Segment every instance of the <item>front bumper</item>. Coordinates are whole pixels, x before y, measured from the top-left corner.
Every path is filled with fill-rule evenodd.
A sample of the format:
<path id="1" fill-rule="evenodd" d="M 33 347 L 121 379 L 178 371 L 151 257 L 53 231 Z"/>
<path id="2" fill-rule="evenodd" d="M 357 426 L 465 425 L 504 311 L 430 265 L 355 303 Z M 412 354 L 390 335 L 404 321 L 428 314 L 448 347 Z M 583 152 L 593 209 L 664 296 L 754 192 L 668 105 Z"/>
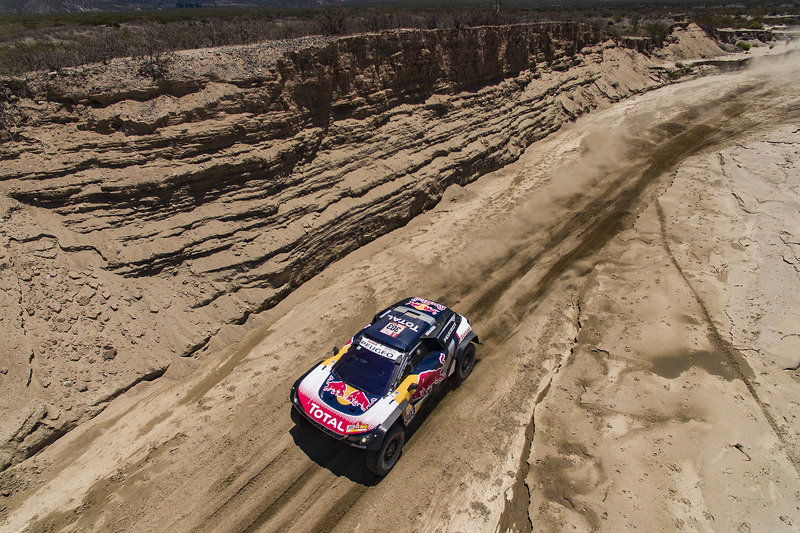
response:
<path id="1" fill-rule="evenodd" d="M 380 426 L 368 432 L 345 435 L 338 434 L 321 424 L 306 413 L 302 406 L 297 393 L 297 387 L 302 378 L 293 385 L 290 396 L 293 408 L 301 416 L 326 435 L 339 441 L 360 449 L 379 449 L 382 442 L 385 431 Z"/>

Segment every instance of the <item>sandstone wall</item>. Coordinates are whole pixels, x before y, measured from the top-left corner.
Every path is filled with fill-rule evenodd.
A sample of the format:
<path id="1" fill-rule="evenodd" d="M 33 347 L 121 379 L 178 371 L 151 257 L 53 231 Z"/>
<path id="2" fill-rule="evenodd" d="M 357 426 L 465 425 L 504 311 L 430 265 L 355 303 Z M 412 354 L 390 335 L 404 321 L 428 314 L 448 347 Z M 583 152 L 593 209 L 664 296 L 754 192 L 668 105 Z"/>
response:
<path id="1" fill-rule="evenodd" d="M 4 142 L 0 145 L 0 303 L 1 469 L 26 458 L 105 406 L 108 401 L 140 381 L 159 378 L 179 355 L 198 357 L 236 339 L 251 314 L 267 309 L 331 262 L 437 204 L 447 186 L 466 183 L 517 158 L 527 146 L 589 110 L 668 82 L 646 53 L 618 45 L 585 25 L 554 23 L 448 31 L 407 31 L 179 53 L 144 61 L 131 59 L 6 81 Z"/>

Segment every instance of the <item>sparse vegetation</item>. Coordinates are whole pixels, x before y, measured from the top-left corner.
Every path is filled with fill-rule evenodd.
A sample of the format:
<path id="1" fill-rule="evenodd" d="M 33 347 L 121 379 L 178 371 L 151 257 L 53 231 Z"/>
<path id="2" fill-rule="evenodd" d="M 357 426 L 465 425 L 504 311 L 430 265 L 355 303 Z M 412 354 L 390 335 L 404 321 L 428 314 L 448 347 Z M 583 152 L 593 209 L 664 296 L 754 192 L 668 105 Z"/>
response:
<path id="1" fill-rule="evenodd" d="M 319 8 L 201 7 L 199 2 L 179 2 L 176 8 L 155 10 L 0 16 L 0 75 L 11 75 L 33 70 L 54 70 L 86 63 L 107 61 L 115 57 L 134 56 L 149 60 L 146 75 L 159 75 L 158 66 L 152 59 L 176 50 L 242 44 L 315 35 L 333 36 L 407 28 L 458 30 L 474 26 L 560 20 L 585 23 L 616 37 L 643 37 L 661 45 L 669 36 L 676 20 L 697 22 L 705 28 L 763 28 L 765 23 L 800 24 L 800 7 L 793 5 L 778 7 L 717 6 L 713 9 L 675 2 L 663 4 L 592 4 L 576 1 L 563 8 L 504 0 L 477 0 L 470 2 L 445 1 L 434 4 L 389 2 L 380 4 L 355 2 L 323 6 Z"/>
<path id="2" fill-rule="evenodd" d="M 682 75 L 687 75 L 693 73 L 693 69 L 691 66 L 687 65 L 682 62 L 679 61 L 675 63 L 675 68 L 679 70 Z"/>
<path id="3" fill-rule="evenodd" d="M 747 51 L 751 50 L 751 44 L 747 42 L 741 41 L 740 41 L 736 43 L 736 46 L 742 50 Z"/>
<path id="4" fill-rule="evenodd" d="M 0 143 L 10 140 L 17 141 L 17 131 L 20 126 L 25 123 L 27 117 L 22 109 L 18 106 L 18 95 L 7 86 L 0 86 Z"/>
<path id="5" fill-rule="evenodd" d="M 149 77 L 155 81 L 159 81 L 165 78 L 169 70 L 169 66 L 173 59 L 171 54 L 163 53 L 158 53 L 144 60 L 139 68 L 139 75 L 143 77 Z"/>

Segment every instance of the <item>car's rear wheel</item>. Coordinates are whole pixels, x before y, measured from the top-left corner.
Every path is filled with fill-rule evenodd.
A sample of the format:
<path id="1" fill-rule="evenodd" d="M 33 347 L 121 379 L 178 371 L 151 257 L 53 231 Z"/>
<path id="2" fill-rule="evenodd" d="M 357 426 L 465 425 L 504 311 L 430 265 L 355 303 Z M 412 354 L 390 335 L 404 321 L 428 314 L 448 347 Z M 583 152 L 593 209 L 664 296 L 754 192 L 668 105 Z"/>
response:
<path id="1" fill-rule="evenodd" d="M 474 367 L 476 352 L 475 345 L 470 342 L 468 346 L 464 350 L 461 355 L 456 361 L 456 367 L 454 375 L 455 379 L 455 385 L 458 386 L 470 375 Z"/>
<path id="2" fill-rule="evenodd" d="M 402 427 L 398 425 L 394 425 L 385 436 L 384 440 L 379 450 L 367 450 L 367 466 L 370 471 L 380 476 L 385 476 L 393 467 L 399 459 L 405 439 L 405 433 Z"/>

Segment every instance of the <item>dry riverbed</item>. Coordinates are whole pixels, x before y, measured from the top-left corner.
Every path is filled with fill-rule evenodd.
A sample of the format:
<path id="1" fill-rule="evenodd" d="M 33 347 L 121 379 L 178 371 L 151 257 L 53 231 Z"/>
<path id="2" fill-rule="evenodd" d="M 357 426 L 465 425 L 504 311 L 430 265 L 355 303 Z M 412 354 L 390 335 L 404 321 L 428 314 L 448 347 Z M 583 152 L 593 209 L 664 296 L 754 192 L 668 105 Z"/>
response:
<path id="1" fill-rule="evenodd" d="M 798 67 L 795 61 L 670 86 L 593 113 L 530 147 L 520 160 L 463 188 L 452 186 L 436 208 L 335 263 L 269 311 L 252 318 L 255 326 L 245 339 L 214 355 L 187 377 L 164 377 L 154 384 L 142 383 L 28 462 L 29 488 L 5 499 L 0 530 L 135 531 L 385 531 L 388 524 L 411 531 L 575 530 L 788 531 L 800 529 L 800 421 L 797 417 L 800 240 Z M 384 480 L 368 475 L 361 453 L 322 438 L 312 429 L 292 425 L 286 393 L 294 379 L 365 323 L 375 309 L 412 292 L 440 300 L 471 318 L 484 343 L 473 375 L 459 389 L 443 391 L 435 409 L 415 422 L 400 462 Z"/>

